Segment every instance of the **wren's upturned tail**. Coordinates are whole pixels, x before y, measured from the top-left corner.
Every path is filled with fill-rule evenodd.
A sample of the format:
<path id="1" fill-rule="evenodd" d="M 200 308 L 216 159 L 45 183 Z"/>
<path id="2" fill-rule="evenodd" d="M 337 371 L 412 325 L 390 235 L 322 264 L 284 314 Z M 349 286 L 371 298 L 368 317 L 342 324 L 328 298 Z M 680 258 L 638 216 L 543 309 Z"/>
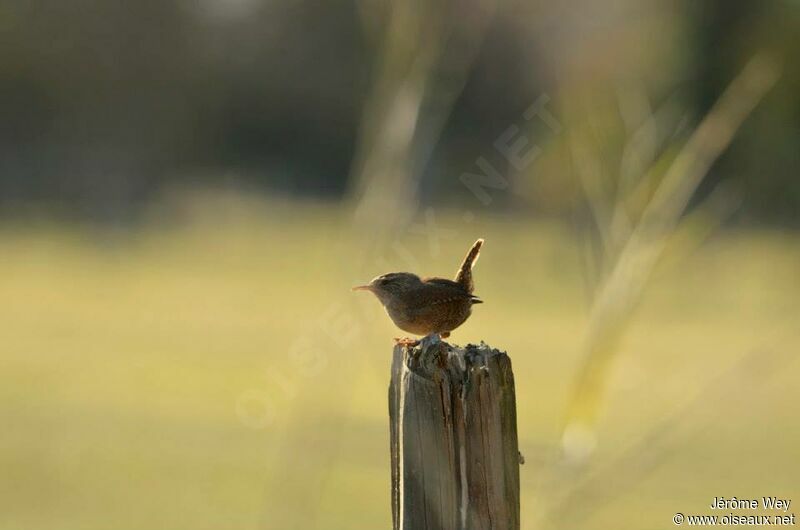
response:
<path id="1" fill-rule="evenodd" d="M 470 295 L 474 290 L 474 283 L 472 275 L 472 270 L 479 257 L 481 248 L 484 242 L 484 239 L 478 239 L 473 245 L 465 257 L 463 262 L 456 275 L 455 282 L 463 286 L 463 287 Z"/>
<path id="2" fill-rule="evenodd" d="M 455 280 L 434 277 L 422 278 L 412 273 L 400 272 L 388 273 L 375 278 L 368 284 L 355 287 L 352 290 L 367 290 L 372 292 L 384 306 L 391 319 L 402 330 L 419 335 L 438 334 L 444 338 L 449 336 L 450 332 L 465 322 L 470 315 L 474 304 L 483 303 L 478 297 L 473 295 L 474 287 L 472 269 L 479 256 L 484 240 L 479 238 L 470 249 L 456 275 Z M 406 344 L 414 342 L 407 339 L 401 339 Z"/>

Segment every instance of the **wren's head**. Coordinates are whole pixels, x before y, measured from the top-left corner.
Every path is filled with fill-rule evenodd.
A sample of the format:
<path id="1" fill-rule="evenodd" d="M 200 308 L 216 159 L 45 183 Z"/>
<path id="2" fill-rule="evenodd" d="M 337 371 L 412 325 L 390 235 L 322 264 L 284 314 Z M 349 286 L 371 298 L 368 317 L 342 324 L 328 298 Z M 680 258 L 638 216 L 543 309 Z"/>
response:
<path id="1" fill-rule="evenodd" d="M 372 292 L 380 301 L 385 306 L 397 298 L 414 289 L 419 287 L 422 283 L 421 279 L 416 275 L 412 273 L 402 272 L 394 272 L 385 274 L 374 278 L 369 284 L 353 287 L 352 290 L 367 290 Z"/>

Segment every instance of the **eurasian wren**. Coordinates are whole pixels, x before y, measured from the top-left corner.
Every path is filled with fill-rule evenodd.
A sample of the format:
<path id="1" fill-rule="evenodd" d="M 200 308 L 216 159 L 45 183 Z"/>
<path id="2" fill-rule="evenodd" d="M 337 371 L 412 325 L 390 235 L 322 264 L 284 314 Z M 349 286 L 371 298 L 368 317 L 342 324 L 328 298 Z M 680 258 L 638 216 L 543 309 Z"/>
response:
<path id="1" fill-rule="evenodd" d="M 413 273 L 403 272 L 392 272 L 374 278 L 369 284 L 353 287 L 353 290 L 366 290 L 372 292 L 384 306 L 392 321 L 402 330 L 418 335 L 438 334 L 443 338 L 449 337 L 450 332 L 465 322 L 471 313 L 472 305 L 483 302 L 472 294 L 474 289 L 472 269 L 477 259 L 484 240 L 479 238 L 470 249 L 456 275 L 454 280 L 439 278 L 421 278 Z M 415 344 L 410 339 L 395 339 L 406 344 Z"/>

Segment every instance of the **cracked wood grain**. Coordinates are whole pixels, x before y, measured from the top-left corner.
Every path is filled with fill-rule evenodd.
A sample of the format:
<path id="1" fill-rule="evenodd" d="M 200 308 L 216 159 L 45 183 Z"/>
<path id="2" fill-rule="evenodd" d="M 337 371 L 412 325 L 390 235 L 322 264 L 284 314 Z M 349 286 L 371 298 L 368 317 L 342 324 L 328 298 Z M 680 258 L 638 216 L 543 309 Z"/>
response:
<path id="1" fill-rule="evenodd" d="M 514 379 L 508 354 L 483 345 L 461 348 L 437 341 L 423 343 L 415 348 L 398 346 L 394 349 L 389 395 L 393 530 L 518 530 L 520 526 L 519 497 L 519 457 L 517 436 Z"/>

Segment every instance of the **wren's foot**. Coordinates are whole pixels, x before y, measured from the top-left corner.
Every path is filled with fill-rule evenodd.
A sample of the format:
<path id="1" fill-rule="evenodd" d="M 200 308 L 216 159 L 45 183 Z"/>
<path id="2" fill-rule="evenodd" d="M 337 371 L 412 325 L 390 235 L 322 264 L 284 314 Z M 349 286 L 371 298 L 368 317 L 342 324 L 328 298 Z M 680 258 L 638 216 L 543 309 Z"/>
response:
<path id="1" fill-rule="evenodd" d="M 439 334 L 442 339 L 448 338 L 450 336 L 450 332 L 441 332 Z"/>
<path id="2" fill-rule="evenodd" d="M 411 347 L 417 346 L 421 342 L 418 340 L 406 337 L 400 338 L 395 337 L 393 339 L 396 345 Z"/>

